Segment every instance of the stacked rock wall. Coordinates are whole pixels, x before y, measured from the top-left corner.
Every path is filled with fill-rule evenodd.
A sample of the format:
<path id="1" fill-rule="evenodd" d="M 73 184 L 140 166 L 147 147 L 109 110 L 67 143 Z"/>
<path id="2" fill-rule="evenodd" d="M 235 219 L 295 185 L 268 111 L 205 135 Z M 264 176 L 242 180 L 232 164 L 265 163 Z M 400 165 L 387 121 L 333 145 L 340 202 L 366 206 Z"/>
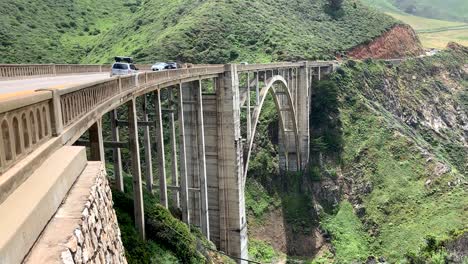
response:
<path id="1" fill-rule="evenodd" d="M 26 259 L 24 263 L 127 263 L 124 254 L 124 249 L 116 216 L 113 206 L 111 190 L 107 180 L 105 171 L 100 162 L 90 162 L 70 191 L 64 202 L 50 222 Z"/>

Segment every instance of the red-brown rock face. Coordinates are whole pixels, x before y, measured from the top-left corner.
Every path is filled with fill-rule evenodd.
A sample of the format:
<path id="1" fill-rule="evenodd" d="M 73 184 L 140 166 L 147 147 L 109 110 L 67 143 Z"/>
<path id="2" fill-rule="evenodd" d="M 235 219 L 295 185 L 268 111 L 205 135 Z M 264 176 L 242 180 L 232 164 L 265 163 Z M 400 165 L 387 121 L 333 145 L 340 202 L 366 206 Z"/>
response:
<path id="1" fill-rule="evenodd" d="M 356 59 L 374 58 L 379 59 L 394 59 L 409 56 L 413 56 L 422 54 L 423 50 L 420 42 L 414 30 L 409 25 L 397 25 L 379 37 L 367 44 L 358 45 L 347 52 L 348 57 Z"/>

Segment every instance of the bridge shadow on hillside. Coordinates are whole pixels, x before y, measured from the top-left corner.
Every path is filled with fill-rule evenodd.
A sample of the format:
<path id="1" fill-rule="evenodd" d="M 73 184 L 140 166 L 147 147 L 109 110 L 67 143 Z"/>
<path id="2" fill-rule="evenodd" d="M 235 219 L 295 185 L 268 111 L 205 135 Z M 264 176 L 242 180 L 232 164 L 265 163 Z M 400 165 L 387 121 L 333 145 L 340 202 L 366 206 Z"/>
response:
<path id="1" fill-rule="evenodd" d="M 278 228 L 284 228 L 284 238 L 278 238 L 280 232 L 270 230 L 271 238 L 266 234 L 261 237 L 278 249 L 285 250 L 288 256 L 311 259 L 317 254 L 328 239 L 320 228 L 319 213 L 332 213 L 340 198 L 340 184 L 338 183 L 337 170 L 340 164 L 342 149 L 342 126 L 338 109 L 338 90 L 335 84 L 329 81 L 322 81 L 314 85 L 314 93 L 312 97 L 310 120 L 311 144 L 310 163 L 307 169 L 302 173 L 281 172 L 277 171 L 276 173 L 271 170 L 271 161 L 258 159 L 266 150 L 261 149 L 253 159 L 257 159 L 254 163 L 261 164 L 249 169 L 250 180 L 260 184 L 270 197 L 276 197 L 280 200 L 273 203 L 269 208 L 277 208 L 280 213 L 274 213 L 267 216 L 273 218 L 282 217 L 282 227 L 269 226 L 268 221 L 278 224 L 278 219 L 263 219 L 266 226 L 271 229 Z M 272 145 L 277 145 L 278 141 L 276 122 L 270 122 L 268 130 L 268 135 Z"/>

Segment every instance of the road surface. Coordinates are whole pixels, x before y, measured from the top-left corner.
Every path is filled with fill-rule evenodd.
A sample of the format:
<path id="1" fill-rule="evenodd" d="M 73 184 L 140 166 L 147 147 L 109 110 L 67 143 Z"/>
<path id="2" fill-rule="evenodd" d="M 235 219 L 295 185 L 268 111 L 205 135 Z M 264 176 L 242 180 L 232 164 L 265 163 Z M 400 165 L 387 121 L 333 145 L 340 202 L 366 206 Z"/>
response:
<path id="1" fill-rule="evenodd" d="M 108 73 L 93 73 L 95 74 L 77 75 L 54 76 L 48 77 L 43 77 L 26 79 L 10 80 L 0 80 L 0 99 L 3 99 L 16 96 L 35 92 L 34 90 L 47 88 L 52 89 L 61 89 L 79 85 L 87 83 L 110 78 Z"/>

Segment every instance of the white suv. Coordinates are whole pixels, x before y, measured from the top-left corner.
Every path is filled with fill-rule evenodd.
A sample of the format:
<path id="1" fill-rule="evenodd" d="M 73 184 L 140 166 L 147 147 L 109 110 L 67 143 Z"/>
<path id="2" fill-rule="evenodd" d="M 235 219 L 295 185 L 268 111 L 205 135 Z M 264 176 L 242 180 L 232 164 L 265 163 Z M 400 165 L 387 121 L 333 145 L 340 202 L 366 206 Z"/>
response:
<path id="1" fill-rule="evenodd" d="M 134 74 L 138 72 L 138 70 L 135 66 L 135 65 L 131 63 L 120 62 L 116 62 L 112 65 L 110 77 L 111 75 L 111 77 L 115 75 L 123 75 Z"/>

